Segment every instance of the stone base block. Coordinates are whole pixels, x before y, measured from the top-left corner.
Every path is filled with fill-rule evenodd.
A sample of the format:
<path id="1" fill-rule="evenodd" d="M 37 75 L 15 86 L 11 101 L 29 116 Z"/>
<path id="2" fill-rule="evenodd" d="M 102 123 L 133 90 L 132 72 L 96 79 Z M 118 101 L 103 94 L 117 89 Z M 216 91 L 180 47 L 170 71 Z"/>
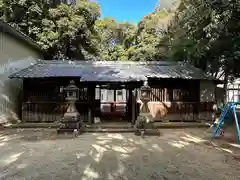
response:
<path id="1" fill-rule="evenodd" d="M 80 129 L 81 127 L 81 122 L 77 121 L 78 122 L 74 121 L 76 122 L 72 121 L 63 121 L 61 122 L 62 126 L 61 125 L 60 129 Z"/>

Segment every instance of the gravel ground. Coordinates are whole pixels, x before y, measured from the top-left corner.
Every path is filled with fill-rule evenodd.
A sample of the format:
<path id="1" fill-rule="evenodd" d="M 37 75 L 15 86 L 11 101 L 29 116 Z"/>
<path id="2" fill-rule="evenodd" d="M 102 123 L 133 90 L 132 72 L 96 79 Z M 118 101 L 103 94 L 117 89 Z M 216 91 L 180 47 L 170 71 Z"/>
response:
<path id="1" fill-rule="evenodd" d="M 95 134 L 89 133 L 83 134 L 74 139 L 68 136 L 56 138 L 55 130 L 20 130 L 15 129 L 0 131 L 0 179 L 13 180 L 72 180 L 151 180 L 179 180 L 191 180 L 226 179 L 230 180 L 240 179 L 240 162 L 233 157 L 233 150 L 219 147 L 214 147 L 209 144 L 207 140 L 203 140 L 205 129 L 169 129 L 161 130 L 161 136 L 148 136 L 143 139 L 132 134 L 108 134 L 103 133 Z"/>

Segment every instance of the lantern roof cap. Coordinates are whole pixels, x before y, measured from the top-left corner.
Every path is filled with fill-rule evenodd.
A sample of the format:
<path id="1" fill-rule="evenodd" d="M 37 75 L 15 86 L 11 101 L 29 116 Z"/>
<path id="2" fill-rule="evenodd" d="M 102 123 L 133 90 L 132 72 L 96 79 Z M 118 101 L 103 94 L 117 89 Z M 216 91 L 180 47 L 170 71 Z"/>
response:
<path id="1" fill-rule="evenodd" d="M 148 86 L 148 81 L 144 81 L 144 83 L 142 87 L 141 86 L 141 90 L 150 90 L 151 89 L 149 85 Z"/>
<path id="2" fill-rule="evenodd" d="M 74 81 L 72 80 L 71 80 L 68 86 L 63 89 L 66 90 L 77 90 L 80 89 L 76 86 Z"/>

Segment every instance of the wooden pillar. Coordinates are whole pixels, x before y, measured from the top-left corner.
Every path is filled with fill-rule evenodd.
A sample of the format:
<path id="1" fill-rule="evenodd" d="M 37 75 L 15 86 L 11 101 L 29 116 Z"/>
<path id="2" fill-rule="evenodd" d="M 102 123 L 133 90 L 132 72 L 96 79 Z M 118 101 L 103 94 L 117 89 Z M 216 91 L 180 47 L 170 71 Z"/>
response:
<path id="1" fill-rule="evenodd" d="M 26 106 L 25 101 L 26 103 L 28 96 L 27 98 L 28 90 L 27 88 L 30 88 L 27 86 L 27 82 L 25 78 L 23 81 L 23 95 L 21 105 L 21 111 L 20 118 L 21 122 L 25 122 L 26 121 L 25 117 L 26 119 L 26 112 L 27 114 L 26 109 L 27 109 Z"/>
<path id="2" fill-rule="evenodd" d="M 94 102 L 95 98 L 95 88 L 96 86 L 91 84 L 91 85 L 88 86 L 88 91 L 87 89 L 88 95 L 88 107 L 89 105 L 88 110 L 88 123 L 89 125 L 93 123 L 94 119 L 94 112 L 95 106 Z"/>
<path id="3" fill-rule="evenodd" d="M 114 97 L 113 101 L 116 102 L 116 89 L 113 90 L 114 94 L 113 92 L 114 95 Z"/>
<path id="4" fill-rule="evenodd" d="M 136 116 L 136 89 L 129 88 L 129 103 L 130 101 L 129 106 L 129 111 L 130 109 L 129 114 L 129 115 L 131 119 L 131 123 L 134 124 L 135 124 Z"/>
<path id="5" fill-rule="evenodd" d="M 132 118 L 131 122 L 134 126 L 136 118 L 135 115 L 136 117 L 136 89 L 135 89 L 131 91 L 132 97 L 132 109 L 131 107 L 132 111 L 131 114 L 132 112 Z"/>
<path id="6" fill-rule="evenodd" d="M 128 108 L 127 116 L 129 121 L 132 122 L 132 90 L 130 87 L 128 90 L 128 103 L 127 106 L 128 104 L 127 110 Z"/>
<path id="7" fill-rule="evenodd" d="M 167 88 L 164 88 L 164 102 L 168 101 L 167 96 Z"/>
<path id="8" fill-rule="evenodd" d="M 197 95 L 196 100 L 196 104 L 194 109 L 195 109 L 194 115 L 195 114 L 193 121 L 194 120 L 198 120 L 199 118 L 199 117 L 201 106 L 200 98 L 201 96 L 200 92 L 201 94 L 200 89 L 200 81 L 197 81 L 196 87 L 195 92 L 196 90 L 196 97 Z"/>

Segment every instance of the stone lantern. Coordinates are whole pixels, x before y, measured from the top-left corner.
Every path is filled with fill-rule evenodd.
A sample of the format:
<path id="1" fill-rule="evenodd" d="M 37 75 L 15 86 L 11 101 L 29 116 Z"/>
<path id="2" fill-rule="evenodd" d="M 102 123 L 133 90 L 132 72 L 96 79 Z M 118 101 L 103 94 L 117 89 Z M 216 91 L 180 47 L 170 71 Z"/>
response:
<path id="1" fill-rule="evenodd" d="M 145 81 L 143 86 L 141 87 L 140 92 L 140 99 L 142 103 L 140 110 L 140 113 L 138 117 L 137 118 L 135 126 L 137 129 L 138 130 L 134 133 L 140 132 L 142 137 L 143 137 L 145 132 L 146 126 L 148 123 L 152 121 L 151 119 L 151 115 L 148 107 L 148 103 L 151 99 L 150 98 L 151 93 L 151 89 L 148 85 L 147 81 Z"/>
<path id="2" fill-rule="evenodd" d="M 148 103 L 150 100 L 151 89 L 148 85 L 147 81 L 145 81 L 143 86 L 141 87 L 140 92 L 140 99 L 142 102 L 143 103 L 140 110 L 140 113 L 148 113 L 149 111 L 148 107 Z"/>
<path id="3" fill-rule="evenodd" d="M 66 98 L 65 98 L 68 103 L 68 107 L 66 112 L 63 117 L 61 121 L 61 125 L 60 129 L 69 130 L 69 131 L 73 131 L 80 128 L 80 115 L 77 110 L 75 104 L 78 98 L 78 94 L 79 88 L 75 85 L 74 81 L 70 81 L 70 83 L 66 88 L 65 86 L 64 90 L 66 94 Z"/>

